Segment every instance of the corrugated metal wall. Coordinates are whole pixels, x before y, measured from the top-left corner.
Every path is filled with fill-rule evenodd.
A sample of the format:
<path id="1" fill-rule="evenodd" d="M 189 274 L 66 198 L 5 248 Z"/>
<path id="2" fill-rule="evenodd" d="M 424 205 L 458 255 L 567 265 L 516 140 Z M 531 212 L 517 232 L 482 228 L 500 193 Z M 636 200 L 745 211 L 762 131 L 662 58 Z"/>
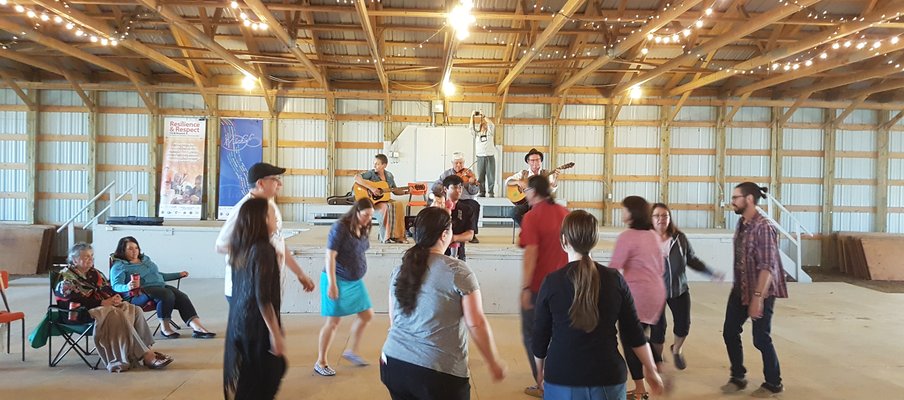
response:
<path id="1" fill-rule="evenodd" d="M 557 195 L 573 204 L 570 209 L 580 208 L 584 209 L 598 218 L 602 220 L 602 209 L 607 191 L 603 183 L 605 159 L 601 151 L 605 145 L 604 135 L 605 129 L 603 125 L 570 125 L 571 121 L 578 124 L 582 121 L 601 121 L 605 119 L 605 107 L 600 105 L 564 105 L 561 114 L 561 119 L 570 121 L 568 125 L 560 123 L 557 127 L 558 131 L 558 148 L 557 159 L 550 163 L 550 167 L 558 166 L 570 162 L 575 162 L 575 168 L 560 175 L 562 183 Z M 576 177 L 581 179 L 572 179 Z"/>
<path id="2" fill-rule="evenodd" d="M 877 139 L 875 130 L 840 130 L 836 130 L 836 143 L 834 207 L 832 227 L 834 231 L 854 231 L 867 232 L 873 230 L 874 226 L 876 199 L 876 161 Z M 878 117 L 876 112 L 871 110 L 856 110 L 845 119 L 844 124 L 876 124 Z M 847 211 L 844 207 L 871 207 L 873 212 L 855 211 Z"/>
<path id="3" fill-rule="evenodd" d="M 337 175 L 333 195 L 340 195 L 350 191 L 354 181 L 354 175 L 368 169 L 372 169 L 374 157 L 377 153 L 382 153 L 384 136 L 384 126 L 382 121 L 349 121 L 339 120 L 337 124 L 337 136 L 336 165 Z M 383 100 L 336 99 L 336 113 L 340 115 L 378 116 L 383 114 Z"/>
<path id="4" fill-rule="evenodd" d="M 635 195 L 643 197 L 652 203 L 660 200 L 660 187 L 659 183 L 660 167 L 659 147 L 660 149 L 659 107 L 642 105 L 624 107 L 618 116 L 619 120 L 637 121 L 656 126 L 633 126 L 615 125 L 614 130 L 614 161 L 612 197 L 613 202 L 618 203 L 628 196 Z M 615 226 L 622 226 L 620 215 L 620 207 L 613 207 L 610 219 Z"/>
<path id="5" fill-rule="evenodd" d="M 669 201 L 674 223 L 683 228 L 712 228 L 714 224 L 715 185 L 716 187 L 715 172 L 716 163 L 715 150 L 716 129 L 711 123 L 716 119 L 717 108 L 713 107 L 697 106 L 691 106 L 680 109 L 675 120 L 700 126 L 672 126 L 671 131 L 669 177 Z"/>
<path id="6" fill-rule="evenodd" d="M 27 128 L 26 123 L 27 113 L 23 111 L 0 111 L 0 163 L 0 220 L 7 221 L 25 221 L 28 213 L 26 207 L 31 207 L 26 201 L 26 169 L 29 162 L 26 158 L 26 138 Z M 0 89 L 0 105 L 24 105 L 11 89 Z"/>
<path id="7" fill-rule="evenodd" d="M 730 206 L 730 197 L 735 185 L 745 181 L 752 181 L 762 185 L 771 186 L 770 150 L 771 146 L 771 130 L 768 126 L 758 127 L 754 124 L 749 125 L 731 126 L 726 127 L 726 151 L 725 170 L 726 180 L 723 201 Z M 762 107 L 742 107 L 735 116 L 733 121 L 769 124 L 772 116 L 770 108 Z M 725 211 L 726 215 L 727 227 L 734 227 L 738 218 L 729 207 Z"/>
<path id="8" fill-rule="evenodd" d="M 89 114 L 85 112 L 55 112 L 49 111 L 39 113 L 37 156 L 38 167 L 37 178 L 36 223 L 62 223 L 81 209 L 93 191 L 87 184 L 89 175 Z M 76 107 L 83 105 L 81 98 L 73 91 L 52 90 L 44 90 L 39 92 L 42 106 L 57 107 L 61 106 Z M 86 221 L 93 216 L 83 214 L 76 221 Z"/>
<path id="9" fill-rule="evenodd" d="M 890 132 L 889 143 L 889 150 L 890 156 L 888 170 L 889 177 L 888 202 L 889 211 L 887 219 L 887 227 L 889 232 L 896 233 L 904 233 L 904 132 L 900 130 Z M 904 129 L 904 122 L 899 121 L 895 127 L 897 129 Z"/>
<path id="10" fill-rule="evenodd" d="M 137 114 L 98 114 L 97 127 L 97 163 L 96 184 L 92 194 L 102 190 L 107 184 L 116 181 L 120 193 L 134 186 L 139 196 L 138 210 L 134 209 L 130 196 L 124 197 L 108 215 L 126 215 L 147 216 L 148 210 L 147 201 L 158 201 L 149 197 L 150 181 L 156 178 L 156 160 L 149 160 L 149 147 L 152 142 L 150 136 L 150 115 Z M 144 105 L 136 92 L 99 92 L 98 97 L 98 107 L 124 107 L 141 109 Z M 108 205 L 108 201 L 98 201 L 98 212 Z"/>
<path id="11" fill-rule="evenodd" d="M 549 151 L 551 137 L 549 124 L 537 125 L 506 124 L 504 134 L 504 151 L 501 162 L 497 159 L 497 165 L 502 165 L 503 179 L 517 172 L 527 168 L 524 156 L 530 148 L 536 148 L 546 155 Z M 506 104 L 503 118 L 536 119 L 550 119 L 550 105 L 544 104 Z M 550 168 L 551 161 L 547 157 L 544 161 L 544 168 Z M 481 107 L 471 107 L 472 110 Z M 489 114 L 489 110 L 485 110 Z"/>

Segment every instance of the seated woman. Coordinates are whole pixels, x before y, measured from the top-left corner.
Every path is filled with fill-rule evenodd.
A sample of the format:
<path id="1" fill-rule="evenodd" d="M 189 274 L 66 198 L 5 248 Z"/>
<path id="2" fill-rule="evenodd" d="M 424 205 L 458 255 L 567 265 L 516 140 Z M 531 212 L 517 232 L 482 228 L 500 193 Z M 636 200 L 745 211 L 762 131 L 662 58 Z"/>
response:
<path id="1" fill-rule="evenodd" d="M 151 300 L 155 302 L 162 335 L 167 338 L 177 338 L 181 335 L 173 329 L 170 322 L 173 310 L 178 310 L 185 323 L 193 328 L 193 338 L 213 338 L 216 334 L 207 330 L 202 324 L 189 297 L 178 289 L 165 283 L 164 281 L 187 277 L 188 273 L 184 271 L 177 273 L 161 273 L 155 263 L 147 256 L 141 253 L 140 246 L 134 237 L 128 236 L 121 239 L 113 256 L 113 263 L 111 270 L 112 286 L 114 290 L 122 295 L 125 300 L 140 306 Z M 140 288 L 140 295 L 130 296 L 130 291 Z M 136 282 L 130 279 L 133 274 L 140 274 L 140 280 Z"/>
<path id="2" fill-rule="evenodd" d="M 68 255 L 68 267 L 61 272 L 61 279 L 54 291 L 57 299 L 73 303 L 78 303 L 89 310 L 89 314 L 96 322 L 94 334 L 95 345 L 102 360 L 110 372 L 123 372 L 136 365 L 140 359 L 149 369 L 157 369 L 165 367 L 173 361 L 171 357 L 151 350 L 154 341 L 140 308 L 125 302 L 112 288 L 106 277 L 94 268 L 94 253 L 92 247 L 84 242 L 73 246 Z"/>

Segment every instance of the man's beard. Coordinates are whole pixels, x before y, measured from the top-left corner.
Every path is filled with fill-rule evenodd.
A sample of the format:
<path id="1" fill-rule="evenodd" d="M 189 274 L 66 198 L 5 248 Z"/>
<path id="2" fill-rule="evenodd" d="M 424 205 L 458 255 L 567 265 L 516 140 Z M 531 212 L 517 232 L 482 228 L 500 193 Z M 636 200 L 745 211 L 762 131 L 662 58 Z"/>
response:
<path id="1" fill-rule="evenodd" d="M 735 207 L 734 212 L 737 215 L 743 215 L 746 210 L 746 205 L 745 207 L 739 208 Z"/>

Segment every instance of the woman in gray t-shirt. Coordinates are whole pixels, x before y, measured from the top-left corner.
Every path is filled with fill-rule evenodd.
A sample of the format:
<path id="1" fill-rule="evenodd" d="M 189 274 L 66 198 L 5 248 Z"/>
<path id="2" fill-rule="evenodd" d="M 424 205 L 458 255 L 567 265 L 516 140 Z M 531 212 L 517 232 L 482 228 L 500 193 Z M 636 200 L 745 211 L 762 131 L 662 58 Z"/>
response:
<path id="1" fill-rule="evenodd" d="M 470 399 L 467 331 L 487 363 L 494 381 L 499 381 L 505 376 L 505 366 L 498 356 L 491 329 L 483 312 L 480 292 L 476 277 L 464 262 L 442 255 L 452 240 L 451 219 L 448 213 L 442 209 L 431 207 L 420 211 L 415 222 L 415 245 L 406 251 L 400 267 L 395 268 L 390 277 L 390 316 L 391 326 L 381 355 L 381 379 L 394 399 Z"/>

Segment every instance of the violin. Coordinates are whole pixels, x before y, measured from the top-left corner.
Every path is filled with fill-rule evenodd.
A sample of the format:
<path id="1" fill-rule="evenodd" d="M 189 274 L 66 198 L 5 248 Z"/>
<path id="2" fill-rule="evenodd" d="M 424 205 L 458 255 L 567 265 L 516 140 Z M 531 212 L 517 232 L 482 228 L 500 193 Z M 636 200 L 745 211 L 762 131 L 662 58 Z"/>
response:
<path id="1" fill-rule="evenodd" d="M 479 185 L 479 182 L 476 182 L 476 174 L 468 167 L 454 173 L 462 179 L 465 184 L 469 183 L 471 179 L 475 179 L 474 185 Z M 473 166 L 476 161 L 470 165 Z"/>

